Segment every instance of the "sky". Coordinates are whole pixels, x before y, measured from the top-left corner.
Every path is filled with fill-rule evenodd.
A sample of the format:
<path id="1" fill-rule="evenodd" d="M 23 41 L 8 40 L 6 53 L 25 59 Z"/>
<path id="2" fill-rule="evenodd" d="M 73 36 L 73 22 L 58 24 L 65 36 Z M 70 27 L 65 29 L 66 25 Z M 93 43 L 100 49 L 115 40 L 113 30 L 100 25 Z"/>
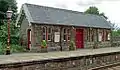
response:
<path id="1" fill-rule="evenodd" d="M 77 11 L 83 12 L 91 6 L 96 6 L 99 10 L 100 12 L 104 12 L 105 14 L 108 18 L 108 20 L 112 22 L 113 23 L 115 23 L 119 28 L 120 26 L 120 0 L 17 0 L 18 6 L 18 13 L 20 9 L 22 4 L 27 3 L 39 5 L 47 6 L 66 9 Z"/>

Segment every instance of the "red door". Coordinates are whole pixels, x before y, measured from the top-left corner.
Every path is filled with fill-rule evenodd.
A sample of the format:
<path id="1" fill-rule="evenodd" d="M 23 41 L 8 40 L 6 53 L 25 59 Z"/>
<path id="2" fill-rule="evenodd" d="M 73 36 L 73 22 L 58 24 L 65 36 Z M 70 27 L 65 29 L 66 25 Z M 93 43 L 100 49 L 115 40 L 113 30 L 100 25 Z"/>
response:
<path id="1" fill-rule="evenodd" d="M 83 29 L 76 29 L 76 48 L 84 48 L 83 41 Z"/>
<path id="2" fill-rule="evenodd" d="M 28 29 L 27 32 L 27 41 L 28 39 L 27 44 L 27 49 L 30 50 L 31 41 L 30 40 L 30 31 L 32 30 Z"/>

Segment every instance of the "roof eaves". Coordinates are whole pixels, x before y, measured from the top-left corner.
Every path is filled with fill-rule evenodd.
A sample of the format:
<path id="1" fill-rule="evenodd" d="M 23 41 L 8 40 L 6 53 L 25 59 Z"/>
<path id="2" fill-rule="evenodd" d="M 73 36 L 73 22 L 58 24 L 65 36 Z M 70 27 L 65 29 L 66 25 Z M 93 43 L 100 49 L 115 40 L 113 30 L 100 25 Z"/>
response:
<path id="1" fill-rule="evenodd" d="M 56 25 L 60 26 L 58 25 L 63 26 L 71 26 L 78 27 L 82 27 L 95 28 L 101 28 L 112 29 L 109 27 L 104 27 L 92 26 L 94 27 L 88 26 L 83 26 L 73 25 L 75 24 L 68 25 L 59 23 L 53 24 L 55 23 L 43 22 L 32 22 L 30 23 L 34 24 L 47 25 Z"/>

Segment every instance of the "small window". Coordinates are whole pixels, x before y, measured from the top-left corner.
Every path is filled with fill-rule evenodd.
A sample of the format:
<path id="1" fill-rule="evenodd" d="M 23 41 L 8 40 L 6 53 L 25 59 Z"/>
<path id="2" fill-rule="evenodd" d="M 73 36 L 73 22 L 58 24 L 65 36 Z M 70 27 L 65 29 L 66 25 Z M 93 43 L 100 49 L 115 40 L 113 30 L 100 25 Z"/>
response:
<path id="1" fill-rule="evenodd" d="M 51 33 L 52 31 L 52 29 L 50 27 L 48 30 L 48 33 Z"/>
<path id="2" fill-rule="evenodd" d="M 43 35 L 43 40 L 45 40 L 45 35 Z"/>
<path id="3" fill-rule="evenodd" d="M 70 33 L 70 29 L 68 29 L 67 31 L 68 35 Z"/>
<path id="4" fill-rule="evenodd" d="M 70 29 L 68 29 L 67 32 L 68 33 L 67 36 L 68 34 L 67 40 L 70 41 Z"/>
<path id="5" fill-rule="evenodd" d="M 66 29 L 64 29 L 64 33 L 66 33 Z"/>
<path id="6" fill-rule="evenodd" d="M 43 27 L 43 33 L 45 33 L 46 29 L 45 31 L 45 27 Z"/>
<path id="7" fill-rule="evenodd" d="M 110 33 L 108 33 L 107 38 L 107 40 L 110 40 Z"/>
<path id="8" fill-rule="evenodd" d="M 64 41 L 66 41 L 66 35 L 64 35 Z"/>
<path id="9" fill-rule="evenodd" d="M 48 35 L 48 39 L 50 42 L 51 38 L 51 35 Z"/>
<path id="10" fill-rule="evenodd" d="M 102 32 L 99 32 L 99 36 L 97 37 L 99 37 L 99 41 L 102 41 Z"/>
<path id="11" fill-rule="evenodd" d="M 68 42 L 70 40 L 70 36 L 68 36 Z"/>

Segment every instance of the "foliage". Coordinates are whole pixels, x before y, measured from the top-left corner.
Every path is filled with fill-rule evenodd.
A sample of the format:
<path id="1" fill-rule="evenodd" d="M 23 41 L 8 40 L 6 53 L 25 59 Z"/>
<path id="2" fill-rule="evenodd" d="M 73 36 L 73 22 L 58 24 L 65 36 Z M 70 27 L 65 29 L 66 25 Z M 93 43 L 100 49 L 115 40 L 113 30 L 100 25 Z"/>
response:
<path id="1" fill-rule="evenodd" d="M 83 13 L 88 14 L 92 14 L 102 16 L 106 19 L 108 19 L 103 12 L 101 14 L 99 11 L 97 7 L 93 6 L 90 7 Z"/>
<path id="2" fill-rule="evenodd" d="M 10 41 L 12 44 L 18 44 L 19 36 L 19 28 L 16 28 L 14 23 L 12 22 L 10 25 L 10 34 L 11 38 Z M 1 27 L 0 34 L 0 42 L 4 43 L 2 44 L 7 44 L 8 31 L 6 30 L 8 30 L 7 25 L 7 23 L 4 23 L 4 25 L 0 26 Z"/>
<path id="3" fill-rule="evenodd" d="M 42 48 L 46 48 L 47 46 L 46 40 L 42 40 L 41 45 Z"/>
<path id="4" fill-rule="evenodd" d="M 75 50 L 75 45 L 74 41 L 71 41 L 70 43 L 69 50 Z"/>
<path id="5" fill-rule="evenodd" d="M 88 14 L 92 14 L 99 15 L 99 11 L 97 7 L 88 7 L 90 8 L 86 10 L 85 13 Z"/>
<path id="6" fill-rule="evenodd" d="M 3 44 L 0 42 L 0 54 L 4 54 L 5 47 L 1 45 Z"/>
<path id="7" fill-rule="evenodd" d="M 24 47 L 23 49 L 23 47 L 18 45 L 12 44 L 11 47 L 11 52 L 14 52 L 12 53 L 17 52 L 25 52 L 26 51 Z"/>
<path id="8" fill-rule="evenodd" d="M 24 52 L 26 51 L 25 48 L 24 48 L 21 46 L 13 44 L 11 44 L 10 49 L 11 53 Z M 0 54 L 5 54 L 7 45 L 2 45 L 0 41 Z"/>
<path id="9" fill-rule="evenodd" d="M 16 18 L 16 14 L 13 14 L 16 13 L 17 13 L 17 5 L 16 0 L 0 0 L 0 25 L 3 25 L 4 21 L 6 18 L 6 13 L 8 9 L 9 5 L 10 6 L 13 12 L 13 13 L 12 19 L 15 20 Z"/>
<path id="10" fill-rule="evenodd" d="M 112 36 L 115 37 L 119 37 L 120 35 L 120 30 L 116 30 L 114 31 L 113 29 L 112 34 Z"/>

